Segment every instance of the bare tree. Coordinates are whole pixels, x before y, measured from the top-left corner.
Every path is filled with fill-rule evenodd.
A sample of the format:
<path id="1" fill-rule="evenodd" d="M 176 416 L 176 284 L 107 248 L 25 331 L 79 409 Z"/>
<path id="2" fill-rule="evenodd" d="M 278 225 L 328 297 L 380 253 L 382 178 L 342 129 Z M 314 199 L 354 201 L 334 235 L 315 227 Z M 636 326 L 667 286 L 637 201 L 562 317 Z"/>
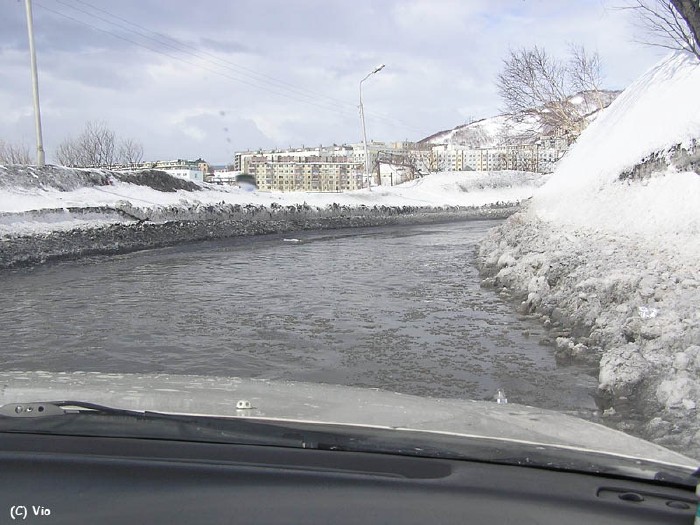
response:
<path id="1" fill-rule="evenodd" d="M 503 61 L 503 69 L 499 74 L 496 82 L 499 93 L 505 103 L 507 112 L 516 117 L 521 118 L 536 112 L 541 122 L 547 127 L 578 135 L 584 124 L 579 108 L 571 102 L 571 96 L 580 91 L 591 91 L 598 94 L 600 90 L 600 59 L 597 53 L 588 54 L 582 46 L 572 46 L 569 62 L 563 62 L 551 56 L 542 48 L 536 47 L 529 49 L 510 50 L 508 57 Z M 598 98 L 601 104 L 603 99 Z"/>
<path id="2" fill-rule="evenodd" d="M 0 163 L 5 164 L 21 164 L 28 165 L 32 163 L 31 155 L 27 146 L 23 144 L 16 144 L 10 143 L 0 140 Z"/>
<path id="3" fill-rule="evenodd" d="M 138 142 L 130 138 L 121 141 L 118 152 L 117 157 L 119 163 L 127 165 L 133 165 L 141 163 L 143 159 L 143 146 Z"/>
<path id="4" fill-rule="evenodd" d="M 113 131 L 107 128 L 105 122 L 88 122 L 85 129 L 79 137 L 79 142 L 83 151 L 88 157 L 85 159 L 86 165 L 97 166 L 112 166 L 115 161 L 115 135 Z"/>
<path id="5" fill-rule="evenodd" d="M 59 165 L 70 167 L 79 167 L 82 165 L 80 157 L 75 141 L 71 139 L 65 139 L 57 148 L 55 154 L 56 160 Z"/>
<path id="6" fill-rule="evenodd" d="M 406 165 L 410 167 L 408 180 L 411 180 L 416 177 L 421 176 L 426 173 L 431 173 L 437 171 L 437 160 L 430 147 L 424 147 L 426 146 L 415 149 L 411 149 L 406 155 Z"/>
<path id="7" fill-rule="evenodd" d="M 636 12 L 640 25 L 648 36 L 644 43 L 673 50 L 685 50 L 691 52 L 700 59 L 700 3 L 696 0 L 635 0 L 625 9 L 631 9 Z"/>
<path id="8" fill-rule="evenodd" d="M 111 167 L 118 162 L 125 163 L 137 163 L 141 161 L 143 156 L 143 148 L 141 144 L 132 139 L 122 141 L 117 151 L 115 133 L 103 122 L 92 121 L 87 123 L 84 129 L 77 138 L 68 138 L 59 145 L 56 151 L 56 157 L 60 165 L 72 167 Z"/>
<path id="9" fill-rule="evenodd" d="M 511 126 L 509 126 L 505 120 L 499 128 L 496 134 L 496 145 L 502 146 L 503 145 L 507 145 L 509 142 L 511 137 L 509 131 L 511 130 Z"/>
<path id="10" fill-rule="evenodd" d="M 601 95 L 602 85 L 601 64 L 599 55 L 597 53 L 589 54 L 582 45 L 576 45 L 572 44 L 570 47 L 570 56 L 567 71 L 570 77 L 571 84 L 574 90 L 578 92 L 592 92 L 598 109 L 603 109 L 605 104 Z"/>

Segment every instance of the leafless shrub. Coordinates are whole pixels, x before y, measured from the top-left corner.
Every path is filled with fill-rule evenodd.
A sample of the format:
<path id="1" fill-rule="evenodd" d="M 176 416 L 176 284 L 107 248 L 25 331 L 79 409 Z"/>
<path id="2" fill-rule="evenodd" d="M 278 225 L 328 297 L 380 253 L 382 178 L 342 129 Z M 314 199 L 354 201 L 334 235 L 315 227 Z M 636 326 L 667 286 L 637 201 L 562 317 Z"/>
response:
<path id="1" fill-rule="evenodd" d="M 59 164 L 71 167 L 111 167 L 118 164 L 129 165 L 140 163 L 143 159 L 143 145 L 131 138 L 122 140 L 117 147 L 116 135 L 104 122 L 94 121 L 87 123 L 84 129 L 77 138 L 69 138 L 60 143 L 55 154 Z"/>
<path id="2" fill-rule="evenodd" d="M 32 163 L 31 155 L 27 146 L 23 144 L 16 144 L 10 143 L 0 140 L 0 163 L 5 164 L 22 164 L 27 165 Z"/>
<path id="3" fill-rule="evenodd" d="M 57 147 L 55 154 L 56 160 L 59 165 L 70 167 L 78 167 L 82 165 L 81 156 L 78 151 L 77 145 L 74 140 L 66 139 Z"/>
<path id="4" fill-rule="evenodd" d="M 63 141 L 57 148 L 56 155 L 59 164 L 71 167 L 85 167 L 112 166 L 115 161 L 115 134 L 102 122 L 93 121 L 87 123 L 84 129 L 76 139 L 70 138 Z"/>
<path id="5" fill-rule="evenodd" d="M 130 138 L 121 141 L 118 152 L 117 157 L 120 164 L 129 165 L 133 165 L 141 163 L 143 160 L 143 146 L 138 142 Z"/>

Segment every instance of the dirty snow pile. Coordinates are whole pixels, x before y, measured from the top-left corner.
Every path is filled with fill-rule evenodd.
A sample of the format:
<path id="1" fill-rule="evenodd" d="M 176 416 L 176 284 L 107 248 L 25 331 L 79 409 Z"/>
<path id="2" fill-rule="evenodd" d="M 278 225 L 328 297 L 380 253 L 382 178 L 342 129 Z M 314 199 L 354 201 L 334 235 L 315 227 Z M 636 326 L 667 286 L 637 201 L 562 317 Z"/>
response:
<path id="1" fill-rule="evenodd" d="M 599 366 L 599 400 L 605 418 L 613 424 L 700 459 L 700 150 L 697 143 L 700 139 L 700 62 L 690 54 L 681 52 L 667 57 L 623 92 L 584 132 L 530 202 L 484 240 L 479 249 L 479 263 L 487 283 L 523 300 L 520 308 L 541 317 L 556 339 L 558 358 L 581 359 Z"/>
<path id="2" fill-rule="evenodd" d="M 343 193 L 271 192 L 246 191 L 238 187 L 195 183 L 174 178 L 161 172 L 148 172 L 128 174 L 99 170 L 84 170 L 47 166 L 42 168 L 14 166 L 0 166 L 0 235 L 22 235 L 124 222 L 126 212 L 137 217 L 159 217 L 163 220 L 197 220 L 199 209 L 208 208 L 207 219 L 219 207 L 224 215 L 233 206 L 279 207 L 304 205 L 312 208 L 376 206 L 433 208 L 438 207 L 479 207 L 500 204 L 516 204 L 531 197 L 535 189 L 547 179 L 539 174 L 515 171 L 499 172 L 450 172 L 435 174 L 395 186 L 383 186 Z"/>

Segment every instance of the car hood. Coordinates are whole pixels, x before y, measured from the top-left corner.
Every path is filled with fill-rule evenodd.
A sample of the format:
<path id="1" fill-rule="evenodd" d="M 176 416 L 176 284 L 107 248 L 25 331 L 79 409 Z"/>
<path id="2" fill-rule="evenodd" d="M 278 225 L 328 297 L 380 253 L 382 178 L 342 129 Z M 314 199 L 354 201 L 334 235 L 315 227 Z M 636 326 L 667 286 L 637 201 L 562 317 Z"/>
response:
<path id="1" fill-rule="evenodd" d="M 118 408 L 188 414 L 268 419 L 353 425 L 433 432 L 479 439 L 487 438 L 532 445 L 541 445 L 641 459 L 693 470 L 697 467 L 697 461 L 662 447 L 595 423 L 553 411 L 510 403 L 504 404 L 482 401 L 426 398 L 378 390 L 320 384 L 237 378 L 156 374 L 116 374 L 81 372 L 57 373 L 36 372 L 0 372 L 0 404 L 61 400 L 82 400 Z"/>

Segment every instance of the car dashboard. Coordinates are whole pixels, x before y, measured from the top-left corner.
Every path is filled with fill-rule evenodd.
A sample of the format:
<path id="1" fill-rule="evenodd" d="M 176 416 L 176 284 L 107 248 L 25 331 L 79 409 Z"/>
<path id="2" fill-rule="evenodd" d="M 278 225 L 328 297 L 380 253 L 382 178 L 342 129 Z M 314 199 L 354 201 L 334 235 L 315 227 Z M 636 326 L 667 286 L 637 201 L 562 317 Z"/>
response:
<path id="1" fill-rule="evenodd" d="M 12 520 L 28 523 L 237 523 L 462 523 L 616 523 L 692 523 L 696 510 L 695 494 L 686 487 L 583 473 L 475 461 L 357 452 L 135 438 L 0 433 L 0 510 L 3 522 Z"/>

